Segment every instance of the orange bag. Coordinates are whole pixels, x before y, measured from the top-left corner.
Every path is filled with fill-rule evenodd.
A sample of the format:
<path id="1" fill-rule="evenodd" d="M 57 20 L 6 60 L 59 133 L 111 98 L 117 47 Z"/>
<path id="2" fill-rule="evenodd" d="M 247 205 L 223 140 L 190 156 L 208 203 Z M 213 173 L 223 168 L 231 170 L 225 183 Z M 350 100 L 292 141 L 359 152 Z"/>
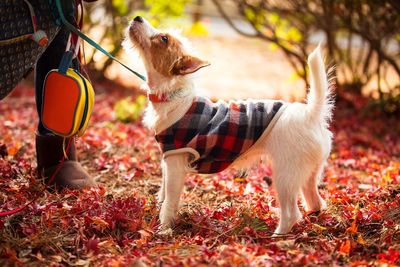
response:
<path id="1" fill-rule="evenodd" d="M 57 135 L 65 137 L 70 137 L 75 135 L 82 136 L 87 128 L 94 104 L 94 91 L 91 83 L 76 70 L 68 67 L 72 59 L 72 53 L 67 51 L 60 64 L 59 69 L 52 70 L 47 75 L 45 79 L 43 91 L 42 113 L 41 117 L 44 127 Z"/>

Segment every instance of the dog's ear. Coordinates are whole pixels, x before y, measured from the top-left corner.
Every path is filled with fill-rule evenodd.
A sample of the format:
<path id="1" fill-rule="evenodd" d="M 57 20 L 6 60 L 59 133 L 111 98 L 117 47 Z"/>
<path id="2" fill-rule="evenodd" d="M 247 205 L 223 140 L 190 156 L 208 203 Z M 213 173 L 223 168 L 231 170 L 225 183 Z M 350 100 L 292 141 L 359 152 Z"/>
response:
<path id="1" fill-rule="evenodd" d="M 204 61 L 196 57 L 190 56 L 185 55 L 178 59 L 173 65 L 170 71 L 171 74 L 176 75 L 184 75 L 193 73 L 202 68 L 210 65 L 210 63 L 206 61 Z"/>

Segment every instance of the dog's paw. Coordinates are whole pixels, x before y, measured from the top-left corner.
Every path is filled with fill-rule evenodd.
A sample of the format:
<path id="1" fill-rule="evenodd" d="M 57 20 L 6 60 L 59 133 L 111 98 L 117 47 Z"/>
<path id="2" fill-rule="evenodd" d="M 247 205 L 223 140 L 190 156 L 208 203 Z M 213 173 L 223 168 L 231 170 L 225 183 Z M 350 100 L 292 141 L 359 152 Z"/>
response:
<path id="1" fill-rule="evenodd" d="M 288 235 L 291 231 L 293 227 L 296 223 L 296 222 L 291 225 L 291 226 L 287 224 L 285 225 L 279 225 L 274 232 L 272 236 L 273 238 L 284 237 Z"/>
<path id="2" fill-rule="evenodd" d="M 168 238 L 172 236 L 173 236 L 173 232 L 172 227 L 174 223 L 174 220 L 170 220 L 172 221 L 165 222 L 161 221 L 161 223 L 159 226 L 156 234 L 160 237 L 163 238 Z M 161 214 L 160 217 L 161 219 Z"/>
<path id="3" fill-rule="evenodd" d="M 164 202 L 163 203 L 161 207 L 160 216 L 160 218 L 161 228 L 164 229 L 170 228 L 174 225 L 176 210 L 175 208 L 169 206 L 168 203 Z"/>
<path id="4" fill-rule="evenodd" d="M 166 238 L 173 236 L 173 232 L 172 228 L 168 228 L 164 229 L 162 226 L 157 233 L 158 236 Z"/>
<path id="5" fill-rule="evenodd" d="M 327 209 L 327 205 L 326 201 L 321 198 L 320 197 L 319 201 L 312 206 L 310 208 L 307 204 L 305 210 L 307 215 L 317 213 L 323 210 Z"/>
<path id="6" fill-rule="evenodd" d="M 289 217 L 280 218 L 280 220 L 278 226 L 274 232 L 274 237 L 277 237 L 281 235 L 285 235 L 289 233 L 295 224 L 301 220 L 302 218 L 302 216 L 300 212 L 296 212 L 296 213 Z"/>
<path id="7" fill-rule="evenodd" d="M 290 232 L 291 228 L 287 229 L 289 228 L 283 228 L 279 226 L 278 226 L 274 232 L 272 236 L 272 237 L 276 238 L 278 237 L 282 237 L 286 235 Z"/>

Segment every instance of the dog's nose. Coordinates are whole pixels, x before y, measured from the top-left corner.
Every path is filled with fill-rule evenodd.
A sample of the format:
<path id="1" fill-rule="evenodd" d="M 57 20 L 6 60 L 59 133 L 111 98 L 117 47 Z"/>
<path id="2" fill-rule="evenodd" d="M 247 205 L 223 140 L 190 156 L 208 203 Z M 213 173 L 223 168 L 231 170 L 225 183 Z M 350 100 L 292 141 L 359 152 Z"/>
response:
<path id="1" fill-rule="evenodd" d="M 143 23 L 143 18 L 140 16 L 136 16 L 134 19 L 135 22 Z"/>

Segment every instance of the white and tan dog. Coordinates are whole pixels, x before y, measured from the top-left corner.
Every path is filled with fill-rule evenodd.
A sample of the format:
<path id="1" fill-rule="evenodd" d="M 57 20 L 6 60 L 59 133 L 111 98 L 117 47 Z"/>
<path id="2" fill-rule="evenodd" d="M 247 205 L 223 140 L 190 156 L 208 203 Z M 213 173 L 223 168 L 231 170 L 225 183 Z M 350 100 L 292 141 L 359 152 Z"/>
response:
<path id="1" fill-rule="evenodd" d="M 285 107 L 267 135 L 261 135 L 260 139 L 241 156 L 235 159 L 231 167 L 238 169 L 248 168 L 259 162 L 261 158 L 267 157 L 272 162 L 273 182 L 277 195 L 280 211 L 279 225 L 275 231 L 276 234 L 284 234 L 289 232 L 294 224 L 303 217 L 297 205 L 298 195 L 302 194 L 305 205 L 307 211 L 318 211 L 325 208 L 326 204 L 319 194 L 317 184 L 320 179 L 331 148 L 332 133 L 328 129 L 329 123 L 333 106 L 327 76 L 319 47 L 310 54 L 308 60 L 311 76 L 311 86 L 307 104 L 297 103 L 285 103 Z M 192 55 L 187 40 L 174 33 L 161 32 L 150 25 L 147 21 L 140 17 L 135 17 L 128 29 L 128 40 L 139 52 L 144 61 L 148 79 L 147 88 L 150 101 L 144 119 L 145 124 L 158 134 L 180 120 L 192 106 L 197 97 L 190 75 L 201 68 L 210 64 Z M 173 153 L 165 153 L 162 160 L 162 182 L 158 200 L 162 203 L 160 217 L 162 229 L 167 230 L 172 226 L 177 212 L 186 174 L 196 172 L 193 162 L 192 150 L 179 149 Z"/>

